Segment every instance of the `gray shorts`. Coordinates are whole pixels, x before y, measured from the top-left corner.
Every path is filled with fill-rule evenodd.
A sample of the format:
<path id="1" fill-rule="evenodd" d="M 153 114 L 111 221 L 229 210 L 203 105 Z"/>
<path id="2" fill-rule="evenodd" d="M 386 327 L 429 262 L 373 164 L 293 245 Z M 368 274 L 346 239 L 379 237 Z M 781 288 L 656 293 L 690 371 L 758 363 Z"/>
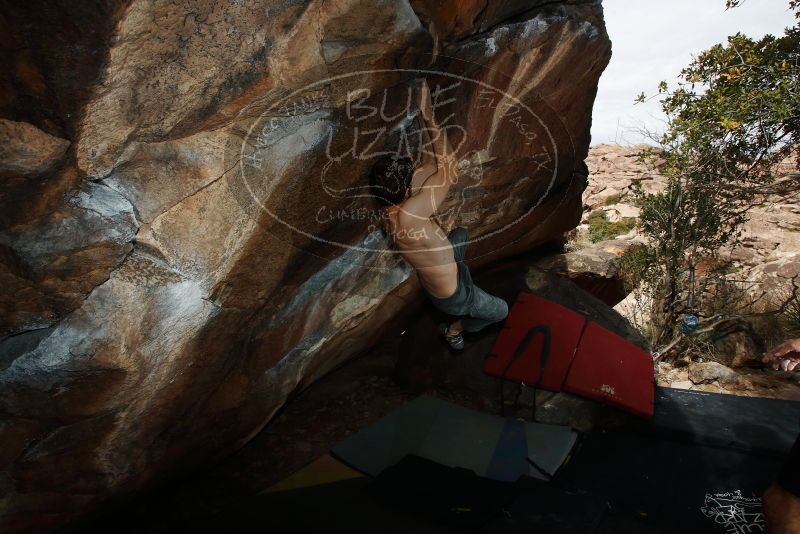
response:
<path id="1" fill-rule="evenodd" d="M 435 296 L 425 291 L 429 298 L 435 307 L 446 314 L 461 320 L 465 330 L 472 332 L 476 332 L 493 323 L 504 320 L 508 313 L 508 306 L 503 299 L 489 294 L 475 285 L 468 268 L 464 261 L 468 231 L 462 227 L 457 227 L 450 232 L 448 239 L 453 246 L 455 260 L 457 267 L 457 287 L 454 294 L 443 298 Z"/>

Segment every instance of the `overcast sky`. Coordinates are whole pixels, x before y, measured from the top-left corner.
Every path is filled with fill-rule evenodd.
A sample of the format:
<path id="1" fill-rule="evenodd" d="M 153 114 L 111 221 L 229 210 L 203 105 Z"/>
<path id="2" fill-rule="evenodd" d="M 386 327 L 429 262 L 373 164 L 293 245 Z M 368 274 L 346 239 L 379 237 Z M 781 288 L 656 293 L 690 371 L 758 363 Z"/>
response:
<path id="1" fill-rule="evenodd" d="M 613 54 L 609 65 L 601 77 L 593 114 L 592 144 L 613 143 L 628 145 L 647 141 L 633 129 L 644 124 L 651 130 L 663 131 L 663 119 L 657 99 L 634 106 L 634 98 L 642 91 L 649 96 L 657 92 L 657 83 L 666 79 L 672 89 L 681 69 L 689 63 L 692 55 L 706 49 L 738 31 L 755 38 L 768 33 L 780 35 L 784 27 L 792 25 L 794 20 L 788 9 L 788 0 L 748 0 L 740 7 L 725 12 L 725 0 L 603 0 L 605 19 L 608 32 L 613 44 Z"/>

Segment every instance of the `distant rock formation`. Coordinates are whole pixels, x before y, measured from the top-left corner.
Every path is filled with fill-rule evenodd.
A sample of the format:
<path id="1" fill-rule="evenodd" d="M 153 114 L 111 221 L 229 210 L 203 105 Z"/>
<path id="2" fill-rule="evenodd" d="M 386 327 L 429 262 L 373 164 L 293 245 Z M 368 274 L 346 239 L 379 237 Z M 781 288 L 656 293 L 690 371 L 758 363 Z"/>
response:
<path id="1" fill-rule="evenodd" d="M 589 184 L 584 193 L 584 217 L 570 246 L 571 252 L 546 258 L 540 262 L 540 266 L 578 281 L 590 279 L 595 281 L 595 287 L 607 290 L 611 281 L 619 277 L 618 267 L 620 258 L 629 247 L 644 240 L 636 229 L 600 243 L 588 243 L 585 236 L 590 218 L 601 212 L 608 221 L 617 221 L 625 217 L 639 217 L 639 209 L 633 202 L 632 187 L 636 184 L 648 193 L 660 191 L 666 186 L 666 177 L 636 157 L 647 145 L 625 146 L 603 144 L 591 147 L 586 161 L 590 171 Z M 743 226 L 743 242 L 735 248 L 723 250 L 721 256 L 734 262 L 728 278 L 735 281 L 760 306 L 773 307 L 790 292 L 793 277 L 797 277 L 800 284 L 800 200 L 772 198 L 752 209 L 750 218 Z M 711 361 L 680 361 L 675 364 L 660 362 L 658 366 L 658 385 L 694 390 L 800 400 L 800 388 L 795 374 L 775 372 L 759 368 L 765 346 L 750 324 L 740 320 L 729 320 L 717 326 L 710 341 L 714 349 Z M 639 288 L 614 307 L 632 323 L 640 327 L 648 322 L 650 301 L 646 288 Z M 779 166 L 778 175 L 784 177 L 797 171 L 788 158 Z"/>
<path id="2" fill-rule="evenodd" d="M 777 296 L 791 287 L 791 277 L 800 276 L 800 200 L 793 198 L 787 200 L 775 198 L 753 208 L 749 220 L 743 225 L 743 239 L 739 246 L 723 251 L 723 256 L 733 261 L 737 269 L 735 279 L 751 281 L 746 287 L 757 299 L 760 295 L 773 293 Z M 617 221 L 623 218 L 639 216 L 639 208 L 635 205 L 632 193 L 634 184 L 649 193 L 660 191 L 666 186 L 666 178 L 636 157 L 647 145 L 625 146 L 603 144 L 591 147 L 586 161 L 589 169 L 589 182 L 584 194 L 584 214 L 581 225 L 577 228 L 578 234 L 587 229 L 587 223 L 592 214 L 601 213 L 608 221 Z M 616 249 L 620 255 L 631 242 L 641 241 L 641 236 L 635 230 L 617 237 L 614 241 L 587 247 L 589 251 L 581 250 L 585 256 L 593 249 Z M 784 177 L 797 172 L 789 158 L 778 167 L 777 174 Z M 595 267 L 600 270 L 608 269 L 608 263 Z"/>
<path id="3" fill-rule="evenodd" d="M 196 1 L 136 0 L 81 2 L 54 0 L 43 3 L 11 2 L 0 6 L 0 299 L 0 524 L 4 532 L 62 524 L 110 497 L 136 491 L 148 483 L 231 452 L 256 434 L 291 394 L 370 346 L 419 294 L 415 276 L 396 254 L 388 253 L 381 232 L 367 224 L 373 205 L 353 192 L 365 184 L 370 160 L 356 155 L 352 135 L 378 134 L 375 147 L 385 146 L 407 121 L 402 106 L 414 78 L 422 76 L 444 91 L 437 113 L 451 121 L 464 175 L 448 204 L 449 224 L 465 225 L 477 239 L 470 247 L 477 267 L 560 237 L 579 222 L 592 108 L 598 80 L 611 54 L 599 0 L 398 0 Z"/>

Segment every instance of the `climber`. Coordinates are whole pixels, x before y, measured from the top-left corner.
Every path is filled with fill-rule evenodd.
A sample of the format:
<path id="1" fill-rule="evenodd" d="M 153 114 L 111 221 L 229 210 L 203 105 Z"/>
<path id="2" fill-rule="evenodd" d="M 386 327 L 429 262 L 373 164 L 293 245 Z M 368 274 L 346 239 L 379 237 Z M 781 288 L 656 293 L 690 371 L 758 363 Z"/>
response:
<path id="1" fill-rule="evenodd" d="M 777 480 L 767 491 L 763 497 L 763 507 L 767 523 L 767 531 L 773 534 L 795 534 L 800 532 L 800 437 L 798 437 Z M 763 362 L 772 366 L 774 370 L 792 371 L 800 365 L 800 338 L 789 340 L 768 352 L 763 356 Z"/>
<path id="2" fill-rule="evenodd" d="M 456 227 L 447 235 L 432 217 L 445 200 L 452 184 L 456 182 L 455 164 L 457 159 L 447 138 L 446 127 L 441 129 L 435 115 L 428 83 L 423 80 L 420 85 L 418 106 L 424 124 L 422 149 L 416 161 L 407 155 L 394 155 L 378 160 L 373 166 L 370 176 L 371 191 L 382 207 L 383 227 L 402 257 L 417 270 L 421 286 L 435 306 L 453 319 L 439 327 L 447 343 L 454 349 L 461 350 L 464 346 L 462 331 L 475 332 L 490 324 L 503 320 L 508 315 L 508 307 L 505 301 L 489 294 L 475 286 L 464 260 L 468 235 L 466 228 Z"/>

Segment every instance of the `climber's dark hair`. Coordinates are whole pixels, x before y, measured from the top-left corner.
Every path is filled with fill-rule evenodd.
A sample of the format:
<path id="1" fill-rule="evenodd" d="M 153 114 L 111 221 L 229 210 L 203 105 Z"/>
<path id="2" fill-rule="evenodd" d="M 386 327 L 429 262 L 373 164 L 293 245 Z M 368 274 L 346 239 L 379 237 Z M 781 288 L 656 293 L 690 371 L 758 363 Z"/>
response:
<path id="1" fill-rule="evenodd" d="M 395 205 L 401 203 L 406 199 L 415 167 L 413 159 L 408 156 L 401 156 L 393 155 L 383 157 L 375 161 L 369 175 L 369 180 L 371 195 L 383 206 Z"/>

